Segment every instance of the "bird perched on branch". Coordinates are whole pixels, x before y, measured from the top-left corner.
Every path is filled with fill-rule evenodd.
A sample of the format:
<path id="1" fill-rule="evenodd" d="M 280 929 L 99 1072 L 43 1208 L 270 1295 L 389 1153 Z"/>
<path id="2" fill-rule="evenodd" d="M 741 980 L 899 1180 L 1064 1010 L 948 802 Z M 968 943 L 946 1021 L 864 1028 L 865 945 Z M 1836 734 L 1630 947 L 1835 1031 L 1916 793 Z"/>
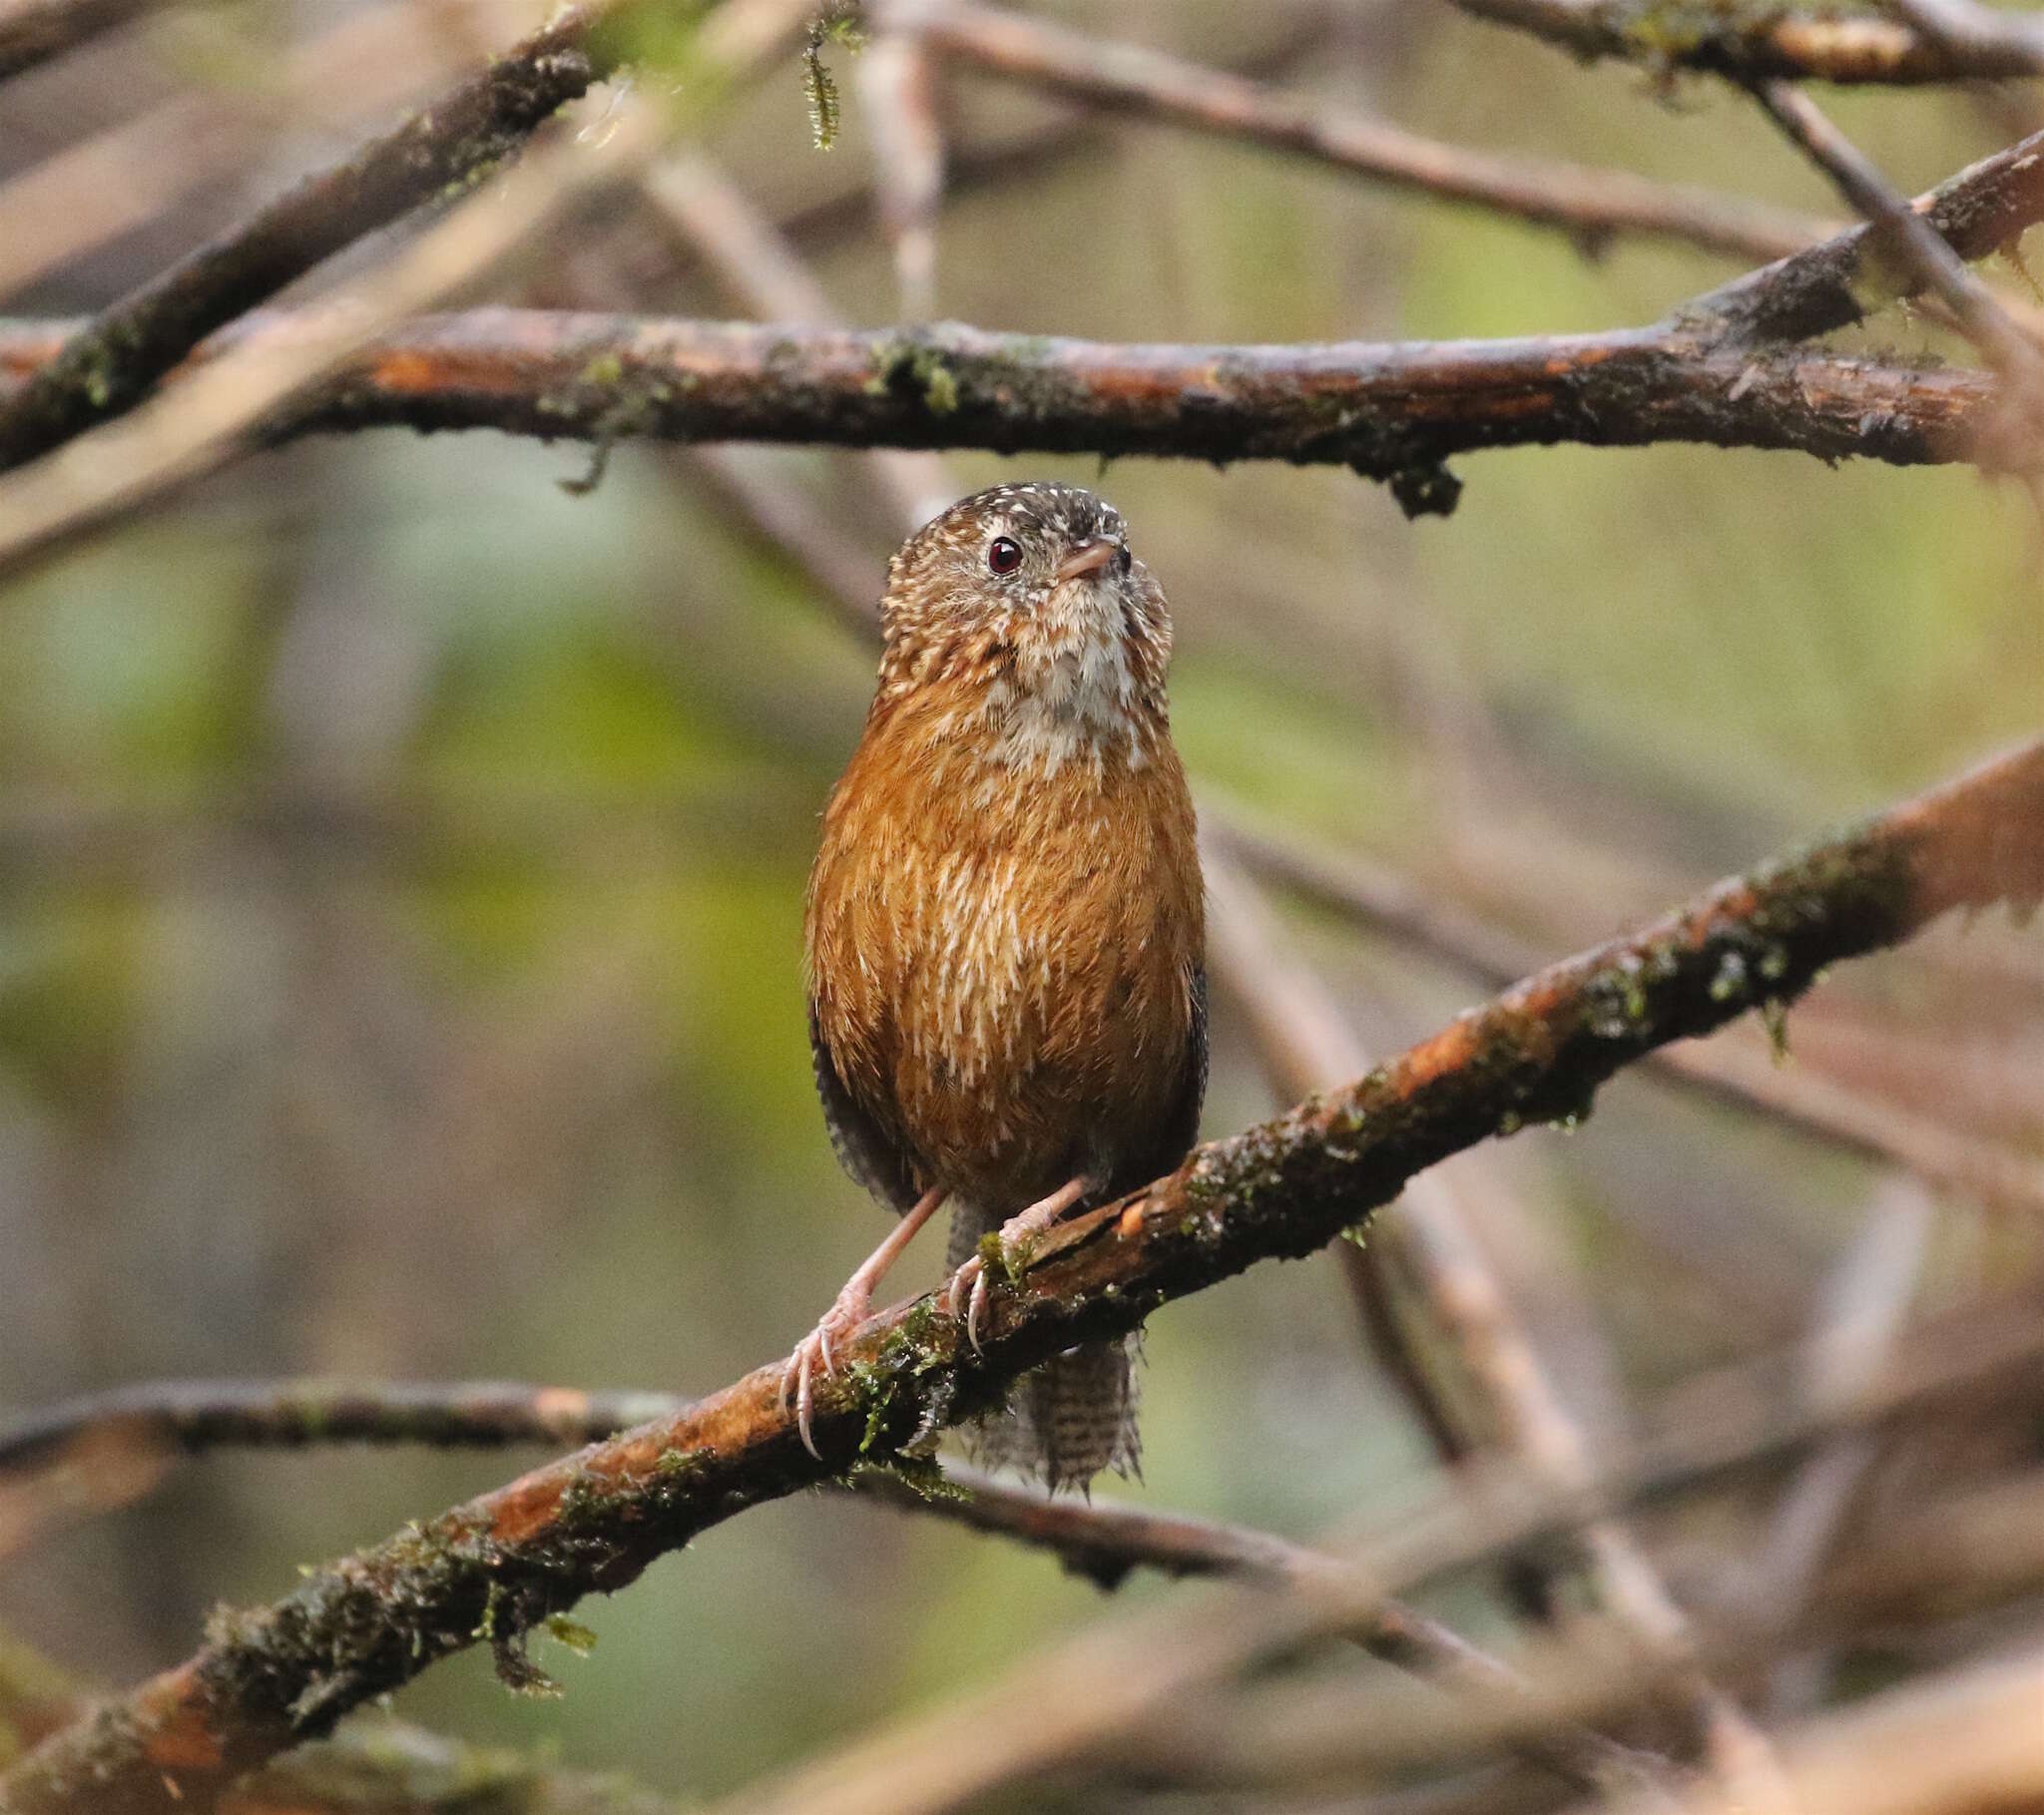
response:
<path id="1" fill-rule="evenodd" d="M 945 1199 L 954 1203 L 946 1304 L 976 1339 L 990 1286 L 980 1243 L 992 1231 L 1015 1259 L 1059 1217 L 1131 1189 L 1176 1166 L 1195 1138 L 1207 1064 L 1203 890 L 1191 797 L 1169 730 L 1166 685 L 1173 631 L 1162 588 L 1130 550 L 1120 514 L 1090 491 L 1057 484 L 1009 484 L 965 498 L 913 535 L 890 562 L 878 688 L 859 743 L 829 801 L 805 903 L 805 963 L 814 1069 L 834 1147 L 849 1174 L 902 1217 L 789 1359 L 785 1379 L 807 1444 L 814 1389 L 887 1268 Z M 1129 1344 L 1119 1340 L 1076 1347 L 1033 1370 L 978 1435 L 982 1455 L 1061 1485 L 1136 1466 L 1135 1390 Z"/>

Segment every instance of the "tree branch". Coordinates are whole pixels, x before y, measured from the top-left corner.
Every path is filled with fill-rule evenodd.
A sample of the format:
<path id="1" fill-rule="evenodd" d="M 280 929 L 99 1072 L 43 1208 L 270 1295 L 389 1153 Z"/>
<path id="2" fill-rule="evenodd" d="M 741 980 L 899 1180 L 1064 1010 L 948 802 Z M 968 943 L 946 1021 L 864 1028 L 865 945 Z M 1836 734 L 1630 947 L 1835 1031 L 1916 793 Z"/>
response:
<path id="1" fill-rule="evenodd" d="M 1443 458 L 1475 449 L 1555 443 L 1633 447 L 1673 441 L 1803 451 L 1827 461 L 1856 455 L 1904 465 L 1964 460 L 1998 389 L 1982 372 L 1906 369 L 1826 354 L 1699 351 L 1702 342 L 1666 327 L 1498 341 L 1225 346 L 1125 345 L 1000 333 L 954 324 L 906 330 L 843 330 L 498 309 L 415 319 L 385 335 L 321 386 L 268 420 L 268 439 L 396 425 L 598 440 L 639 434 L 684 441 L 739 440 L 859 447 L 958 448 L 1337 464 L 1392 484 L 1409 511 L 1446 511 L 1459 487 L 1440 470 Z M 189 374 L 263 334 L 290 335 L 295 316 L 254 316 L 208 342 L 182 371 Z M 0 369 L 34 369 L 62 330 L 26 323 L 0 331 Z"/>
<path id="2" fill-rule="evenodd" d="M 1130 1331 L 1159 1306 L 1273 1257 L 1308 1254 L 1394 1196 L 1411 1175 L 1475 1141 L 1535 1120 L 1582 1114 L 1602 1081 L 1656 1046 L 1718 1027 L 1763 999 L 1791 1000 L 1828 964 L 1902 940 L 1951 908 L 2044 899 L 2044 740 L 2035 741 L 1792 857 L 1732 880 L 1655 925 L 1541 972 L 1360 1081 L 1192 1154 L 1175 1174 L 1055 1229 L 1014 1283 L 994 1291 L 978 1355 L 928 1297 L 868 1321 L 846 1347 L 843 1370 L 817 1398 L 811 1458 L 780 1401 L 781 1363 L 772 1362 L 686 1412 L 578 1453 L 319 1572 L 273 1606 L 221 1617 L 198 1655 L 32 1753 L 0 1780 L 0 1807 L 19 1815 L 74 1809 L 83 1783 L 107 1814 L 210 1806 L 226 1782 L 447 1655 L 487 1637 L 515 1668 L 519 1635 L 589 1592 L 621 1588 L 654 1559 L 747 1507 L 783 1496 L 985 1409 L 1027 1367 L 1077 1342 Z"/>
<path id="3" fill-rule="evenodd" d="M 932 49 L 989 75 L 1099 107 L 1280 150 L 1419 194 L 1476 206 L 1570 232 L 1595 244 L 1620 233 L 1671 239 L 1746 258 L 1778 258 L 1837 230 L 1837 225 L 1695 187 L 1664 185 L 1629 173 L 1485 152 L 1434 141 L 1361 114 L 1308 103 L 1280 89 L 1188 63 L 1160 51 L 1092 38 L 1046 22 L 960 0 L 908 0 L 887 10 Z"/>
<path id="4" fill-rule="evenodd" d="M 1839 17 L 1759 9 L 1688 9 L 1673 13 L 1611 0 L 1455 0 L 1470 15 L 1535 35 L 1587 61 L 1618 59 L 1658 69 L 1689 69 L 1738 79 L 1808 78 L 1843 84 L 1929 84 L 2025 76 L 2044 72 L 2044 48 L 2031 20 L 1980 11 L 1969 34 L 1931 33 L 1908 21 L 1868 16 Z"/>

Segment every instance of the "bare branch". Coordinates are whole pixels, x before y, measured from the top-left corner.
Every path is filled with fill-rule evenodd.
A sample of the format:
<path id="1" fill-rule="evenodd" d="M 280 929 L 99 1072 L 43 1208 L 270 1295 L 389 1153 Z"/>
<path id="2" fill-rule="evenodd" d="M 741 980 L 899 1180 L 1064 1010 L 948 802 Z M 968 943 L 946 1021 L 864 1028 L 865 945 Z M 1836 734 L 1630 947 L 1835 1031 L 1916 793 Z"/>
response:
<path id="1" fill-rule="evenodd" d="M 550 222 L 558 221 L 587 194 L 633 176 L 656 154 L 668 133 L 658 111 L 640 107 L 598 147 L 558 141 L 403 246 L 352 286 L 343 301 L 289 316 L 287 332 L 248 336 L 179 386 L 74 446 L 66 446 L 26 471 L 0 476 L 0 578 L 83 532 L 175 489 L 228 461 L 256 425 L 335 368 L 378 332 L 493 268 Z M 51 371 L 69 355 L 59 351 Z"/>
<path id="2" fill-rule="evenodd" d="M 107 1814 L 212 1806 L 225 1782 L 485 1635 L 513 1660 L 521 1633 L 593 1590 L 614 1590 L 699 1531 L 983 1410 L 1022 1370 L 1076 1342 L 1130 1331 L 1161 1304 L 1232 1276 L 1263 1258 L 1309 1253 L 1389 1200 L 1419 1169 L 1525 1121 L 1581 1113 L 1602 1081 L 1655 1046 L 1718 1027 L 1765 997 L 1790 1001 L 1828 964 L 1902 940 L 1953 907 L 2044 899 L 2044 740 L 2038 740 L 1794 856 L 1726 882 L 1676 915 L 1538 974 L 1361 1080 L 1235 1136 L 1199 1147 L 1171 1177 L 1062 1225 L 1043 1241 L 1016 1283 L 994 1291 L 978 1355 L 929 1297 L 869 1320 L 846 1346 L 845 1369 L 818 1397 L 812 1458 L 781 1401 L 777 1359 L 687 1412 L 581 1452 L 313 1575 L 282 1602 L 221 1619 L 198 1655 L 27 1756 L 0 1780 L 0 1807 L 25 1815 L 72 1809 L 81 1782 Z M 1310 1617 L 1352 1619 L 1355 1607 L 1333 1594 Z M 1444 1518 L 1422 1536 L 1436 1546 L 1457 1522 Z"/>
<path id="3" fill-rule="evenodd" d="M 1928 84 L 2024 76 L 2044 72 L 2044 48 L 2031 20 L 1980 9 L 1975 31 L 1965 39 L 1948 32 L 1929 33 L 1913 23 L 1864 15 L 1848 17 L 1763 10 L 1689 11 L 1674 19 L 1648 8 L 1593 0 L 1455 0 L 1465 12 L 1543 38 L 1586 60 L 1619 59 L 1657 69 L 1684 68 L 1745 80 L 1809 78 L 1844 84 Z"/>
<path id="4" fill-rule="evenodd" d="M 250 167 L 264 127 L 283 122 L 351 133 L 459 68 L 448 33 L 431 28 L 405 0 L 349 11 L 331 27 L 284 48 L 259 89 L 197 87 L 76 141 L 10 176 L 0 194 L 0 296 L 14 293 L 47 272 L 133 230 L 208 183 Z M 499 0 L 447 0 L 463 36 L 484 31 L 510 9 Z"/>
<path id="5" fill-rule="evenodd" d="M 1039 20 L 959 0 L 905 0 L 884 14 L 917 34 L 932 50 L 984 72 L 1056 95 L 1280 150 L 1437 199 L 1466 203 L 1570 232 L 1594 245 L 1621 233 L 1675 240 L 1746 258 L 1775 259 L 1835 231 L 1836 225 L 1698 188 L 1665 185 L 1627 173 L 1483 152 L 1425 138 L 1363 115 L 1308 103 L 1280 89 L 1197 66 L 1148 48 L 1097 40 Z"/>

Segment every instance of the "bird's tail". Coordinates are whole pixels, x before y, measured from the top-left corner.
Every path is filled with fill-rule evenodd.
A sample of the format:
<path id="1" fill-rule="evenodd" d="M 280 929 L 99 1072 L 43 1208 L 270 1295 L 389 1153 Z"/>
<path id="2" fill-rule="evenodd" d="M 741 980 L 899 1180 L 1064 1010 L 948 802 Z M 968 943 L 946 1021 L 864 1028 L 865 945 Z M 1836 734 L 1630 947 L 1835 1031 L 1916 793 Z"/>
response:
<path id="1" fill-rule="evenodd" d="M 1080 1345 L 1050 1358 L 1017 1380 L 1005 1407 L 980 1419 L 967 1433 L 974 1458 L 986 1467 L 1008 1466 L 1054 1491 L 1067 1485 L 1083 1487 L 1105 1468 L 1127 1476 L 1141 1474 L 1135 1366 L 1138 1338 L 1130 1337 Z M 963 1201 L 954 1201 L 946 1268 L 953 1272 L 976 1252 L 981 1238 L 1002 1226 L 1003 1216 Z"/>

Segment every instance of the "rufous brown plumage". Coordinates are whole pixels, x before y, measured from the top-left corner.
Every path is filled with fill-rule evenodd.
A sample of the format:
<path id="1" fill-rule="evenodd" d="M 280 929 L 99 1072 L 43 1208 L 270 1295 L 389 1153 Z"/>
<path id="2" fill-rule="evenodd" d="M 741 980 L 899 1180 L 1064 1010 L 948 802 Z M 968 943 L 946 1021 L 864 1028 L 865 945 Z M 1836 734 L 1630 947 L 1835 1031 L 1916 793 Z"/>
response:
<path id="1" fill-rule="evenodd" d="M 1206 1074 L 1203 894 L 1192 802 L 1170 731 L 1165 691 L 1173 632 L 1162 588 L 1130 550 L 1121 516 L 1088 490 L 1017 483 L 967 497 L 913 535 L 890 563 L 879 685 L 859 743 L 827 806 L 805 906 L 805 961 L 815 1073 L 833 1142 L 849 1173 L 904 1217 L 788 1363 L 805 1433 L 814 1375 L 832 1364 L 831 1342 L 868 1312 L 877 1278 L 944 1198 L 954 1200 L 952 1305 L 977 1320 L 988 1286 L 975 1249 L 988 1229 L 1017 1242 L 1073 1208 L 1130 1189 L 1174 1165 L 1194 1140 Z M 1059 1484 L 1135 1462 L 1133 1378 L 1121 1343 L 1063 1355 L 1024 1382 L 1006 1419 L 986 1428 L 982 1449 Z"/>

